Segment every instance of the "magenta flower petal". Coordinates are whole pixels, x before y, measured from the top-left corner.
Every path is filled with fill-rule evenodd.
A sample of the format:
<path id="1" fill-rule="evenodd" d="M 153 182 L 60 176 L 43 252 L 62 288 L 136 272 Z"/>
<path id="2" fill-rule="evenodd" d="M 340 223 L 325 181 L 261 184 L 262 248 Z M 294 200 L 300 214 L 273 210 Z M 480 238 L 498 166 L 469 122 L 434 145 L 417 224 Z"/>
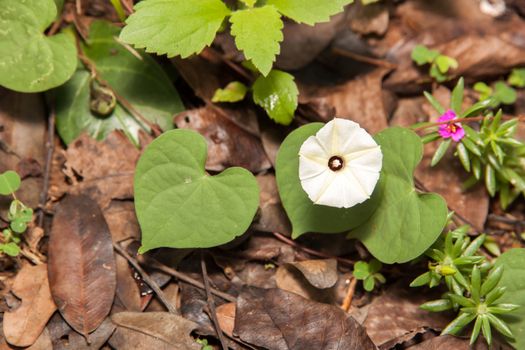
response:
<path id="1" fill-rule="evenodd" d="M 458 125 L 457 129 L 456 133 L 452 134 L 452 138 L 455 142 L 459 142 L 465 135 L 465 131 L 464 130 L 458 122 L 459 126 Z"/>
<path id="2" fill-rule="evenodd" d="M 465 132 L 460 122 L 452 122 L 458 118 L 456 114 L 453 110 L 449 110 L 439 117 L 438 122 L 450 122 L 448 123 L 439 125 L 438 132 L 442 138 L 452 138 L 455 142 L 459 142 L 465 135 Z"/>
<path id="3" fill-rule="evenodd" d="M 444 114 L 439 117 L 438 122 L 443 122 L 452 120 L 456 118 L 457 117 L 456 113 L 452 110 L 447 110 Z"/>

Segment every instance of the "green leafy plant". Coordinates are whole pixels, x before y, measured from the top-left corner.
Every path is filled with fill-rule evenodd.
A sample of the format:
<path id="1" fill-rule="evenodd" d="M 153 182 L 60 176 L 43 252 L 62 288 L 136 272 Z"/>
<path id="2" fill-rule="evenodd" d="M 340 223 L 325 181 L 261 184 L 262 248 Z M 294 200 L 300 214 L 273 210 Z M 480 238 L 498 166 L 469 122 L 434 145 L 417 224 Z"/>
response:
<path id="1" fill-rule="evenodd" d="M 122 41 L 158 54 L 166 54 L 170 57 L 179 55 L 183 58 L 200 52 L 214 40 L 216 33 L 224 27 L 224 21 L 228 18 L 231 25 L 230 31 L 235 40 L 236 46 L 243 52 L 245 57 L 261 74 L 252 86 L 253 98 L 254 102 L 265 109 L 270 118 L 281 124 L 288 125 L 291 121 L 297 105 L 298 89 L 291 74 L 272 69 L 273 62 L 280 51 L 280 43 L 283 39 L 283 15 L 299 23 L 313 24 L 328 21 L 331 16 L 342 11 L 345 6 L 354 0 L 332 0 L 321 2 L 314 0 L 270 0 L 261 2 L 253 1 L 240 1 L 233 10 L 220 0 L 202 0 L 190 2 L 179 0 L 149 0 L 138 3 L 135 7 L 136 12 L 127 19 L 126 24 L 119 37 Z M 213 102 L 236 102 L 243 99 L 249 89 L 241 82 L 232 82 L 223 89 L 217 90 Z"/>
<path id="2" fill-rule="evenodd" d="M 514 68 L 508 78 L 507 81 L 509 85 L 519 88 L 525 88 L 525 68 Z"/>
<path id="3" fill-rule="evenodd" d="M 20 253 L 20 249 L 19 245 L 21 241 L 21 235 L 26 231 L 28 223 L 32 221 L 33 215 L 33 210 L 25 206 L 21 201 L 16 198 L 15 193 L 19 188 L 21 183 L 21 179 L 17 173 L 13 171 L 7 171 L 0 175 L 0 195 L 11 195 L 13 199 L 10 205 L 7 218 L 9 222 L 9 226 L 2 231 L 0 246 L 0 252 L 4 253 L 11 256 L 16 256 Z"/>
<path id="4" fill-rule="evenodd" d="M 525 156 L 525 145 L 514 137 L 517 129 L 518 121 L 517 117 L 504 120 L 501 110 L 494 114 L 489 111 L 483 115 L 492 104 L 492 100 L 488 99 L 478 102 L 463 112 L 461 108 L 463 97 L 463 79 L 460 79 L 452 93 L 451 105 L 448 111 L 428 93 L 424 93 L 430 103 L 443 116 L 450 115 L 451 119 L 434 123 L 430 123 L 422 127 L 429 131 L 423 138 L 424 142 L 440 140 L 430 166 L 435 166 L 444 156 L 451 145 L 455 145 L 455 153 L 466 171 L 473 175 L 466 181 L 465 187 L 471 186 L 477 182 L 483 180 L 490 195 L 495 196 L 499 191 L 501 204 L 504 209 L 521 194 L 525 193 L 525 166 L 523 160 Z M 457 139 L 445 138 L 450 129 L 454 129 Z M 468 123 L 474 123 L 472 128 Z"/>
<path id="5" fill-rule="evenodd" d="M 0 0 L 0 22 L 2 26 L 0 33 L 0 84 L 10 89 L 22 92 L 37 92 L 44 91 L 62 84 L 68 80 L 74 72 L 77 63 L 75 42 L 73 36 L 67 33 L 61 33 L 51 36 L 45 36 L 44 31 L 55 19 L 57 15 L 57 8 L 54 0 Z"/>
<path id="6" fill-rule="evenodd" d="M 95 21 L 91 24 L 88 41 L 82 44 L 81 48 L 85 58 L 71 79 L 65 84 L 56 90 L 57 128 L 59 134 L 65 143 L 70 143 L 84 131 L 97 140 L 102 140 L 115 129 L 122 130 L 134 144 L 138 144 L 138 130 L 151 131 L 149 123 L 158 124 L 162 130 L 173 129 L 172 115 L 185 109 L 177 92 L 167 75 L 152 57 L 139 51 L 134 52 L 125 47 L 114 38 L 120 33 L 119 28 L 104 21 Z M 122 98 L 130 105 L 123 105 Z M 122 100 L 116 101 L 117 94 Z"/>
<path id="7" fill-rule="evenodd" d="M 444 280 L 448 290 L 441 299 L 427 302 L 421 305 L 422 309 L 429 311 L 436 312 L 454 309 L 459 311 L 458 315 L 441 333 L 446 334 L 458 335 L 470 322 L 475 321 L 471 336 L 471 345 L 476 341 L 481 331 L 488 343 L 492 343 L 492 327 L 505 336 L 512 337 L 512 332 L 507 324 L 501 319 L 500 315 L 509 313 L 517 309 L 517 305 L 504 303 L 500 300 L 504 295 L 506 288 L 498 284 L 503 275 L 504 267 L 500 266 L 493 267 L 479 251 L 487 236 L 482 235 L 471 241 L 467 234 L 469 226 L 464 226 L 449 232 L 430 249 L 425 254 L 430 258 L 429 271 L 419 276 L 411 284 L 412 288 L 427 285 L 432 288 L 437 286 Z"/>
<path id="8" fill-rule="evenodd" d="M 279 124 L 288 125 L 293 119 L 295 111 L 298 105 L 298 96 L 299 92 L 292 75 L 283 71 L 272 69 L 266 77 L 260 74 L 251 87 L 253 101 L 258 105 L 265 109 L 269 117 Z M 218 89 L 215 94 L 212 100 L 214 102 L 236 102 L 242 100 L 249 90 L 247 86 L 239 82 L 235 81 L 230 83 L 223 89 Z"/>
<path id="9" fill-rule="evenodd" d="M 491 100 L 490 107 L 495 108 L 499 107 L 502 104 L 507 105 L 511 105 L 515 103 L 517 98 L 517 94 L 516 90 L 509 86 L 506 82 L 502 81 L 496 81 L 492 87 L 483 82 L 477 82 L 473 87 L 475 91 L 479 93 L 479 101 Z"/>
<path id="10" fill-rule="evenodd" d="M 416 45 L 412 51 L 411 56 L 412 60 L 419 66 L 428 65 L 430 66 L 429 71 L 430 76 L 434 78 L 438 82 L 443 82 L 449 80 L 447 74 L 451 69 L 453 70 L 458 68 L 458 62 L 453 58 L 442 54 L 438 51 L 429 49 L 423 45 Z"/>
<path id="11" fill-rule="evenodd" d="M 204 137 L 194 131 L 183 129 L 178 129 L 164 133 L 150 144 L 138 162 L 135 174 L 135 208 L 142 231 L 142 243 L 141 252 L 160 247 L 191 248 L 211 247 L 226 243 L 245 232 L 251 223 L 258 207 L 259 191 L 255 177 L 244 168 L 230 168 L 215 176 L 206 175 L 204 167 L 207 156 L 207 146 Z"/>
<path id="12" fill-rule="evenodd" d="M 385 277 L 379 272 L 382 267 L 382 263 L 375 259 L 373 259 L 368 263 L 364 261 L 359 261 L 355 263 L 353 272 L 353 276 L 357 279 L 363 281 L 363 286 L 365 290 L 369 292 L 373 291 L 377 283 L 384 284 L 386 281 Z"/>

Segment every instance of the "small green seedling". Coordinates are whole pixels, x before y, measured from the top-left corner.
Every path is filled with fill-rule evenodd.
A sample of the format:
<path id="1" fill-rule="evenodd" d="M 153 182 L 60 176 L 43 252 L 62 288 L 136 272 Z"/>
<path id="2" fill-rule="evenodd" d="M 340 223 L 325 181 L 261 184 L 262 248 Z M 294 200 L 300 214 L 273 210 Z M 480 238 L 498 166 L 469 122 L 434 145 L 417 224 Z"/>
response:
<path id="1" fill-rule="evenodd" d="M 443 82 L 449 80 L 447 73 L 451 70 L 458 69 L 458 62 L 453 58 L 442 54 L 438 51 L 429 49 L 423 45 L 416 45 L 412 51 L 411 56 L 413 61 L 419 66 L 428 65 L 430 66 L 429 71 L 430 76 L 434 78 L 438 82 Z"/>
<path id="2" fill-rule="evenodd" d="M 363 281 L 363 286 L 366 291 L 370 292 L 374 290 L 376 283 L 383 284 L 386 282 L 385 277 L 379 272 L 382 267 L 382 263 L 376 259 L 372 259 L 369 263 L 362 261 L 358 261 L 354 266 L 353 276 L 357 279 Z"/>

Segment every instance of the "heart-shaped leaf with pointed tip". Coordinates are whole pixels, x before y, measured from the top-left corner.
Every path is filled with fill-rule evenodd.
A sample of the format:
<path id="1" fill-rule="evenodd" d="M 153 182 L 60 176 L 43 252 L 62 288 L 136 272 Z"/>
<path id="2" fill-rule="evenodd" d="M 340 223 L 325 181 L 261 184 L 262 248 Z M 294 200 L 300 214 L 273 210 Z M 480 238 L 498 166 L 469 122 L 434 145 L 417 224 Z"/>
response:
<path id="1" fill-rule="evenodd" d="M 142 231 L 142 242 L 141 253 L 160 247 L 185 248 L 201 248 L 215 246 L 226 243 L 245 232 L 251 223 L 257 209 L 259 200 L 259 191 L 255 176 L 245 169 L 236 167 L 230 168 L 215 176 L 207 175 L 205 169 L 207 154 L 206 140 L 199 134 L 190 130 L 177 129 L 164 133 L 150 144 L 139 161 L 136 170 L 134 183 L 135 191 L 135 204 L 137 215 Z"/>

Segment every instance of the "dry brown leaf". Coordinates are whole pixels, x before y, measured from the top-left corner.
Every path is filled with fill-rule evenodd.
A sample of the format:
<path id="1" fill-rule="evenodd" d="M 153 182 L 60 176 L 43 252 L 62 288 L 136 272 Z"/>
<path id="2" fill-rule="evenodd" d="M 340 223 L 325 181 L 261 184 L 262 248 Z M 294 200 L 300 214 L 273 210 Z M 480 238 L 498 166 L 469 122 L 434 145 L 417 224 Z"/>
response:
<path id="1" fill-rule="evenodd" d="M 23 94 L 8 90 L 0 86 L 0 173 L 10 170 L 15 170 L 20 162 L 30 160 L 39 164 L 41 169 L 45 163 L 46 123 L 46 116 L 43 95 L 35 94 Z M 20 188 L 17 192 L 17 197 L 29 207 L 37 207 L 43 183 L 42 178 L 29 177 L 24 179 Z M 12 198 L 3 195 L 0 199 L 0 208 L 7 208 Z"/>
<path id="2" fill-rule="evenodd" d="M 219 325 L 222 331 L 230 337 L 233 337 L 233 333 L 235 322 L 236 303 L 228 303 L 219 306 L 216 308 L 216 312 Z"/>
<path id="3" fill-rule="evenodd" d="M 101 208 L 107 207 L 112 199 L 133 199 L 133 177 L 136 163 L 140 154 L 139 150 L 134 146 L 124 134 L 118 131 L 114 131 L 103 141 L 97 141 L 84 134 L 71 143 L 66 152 L 66 172 L 75 186 L 68 191 L 72 193 L 79 193 L 88 194 L 97 201 Z"/>
<path id="4" fill-rule="evenodd" d="M 27 350 L 48 350 L 53 349 L 53 346 L 50 334 L 47 328 L 44 328 L 43 332 L 40 335 L 34 344 L 26 349 Z"/>
<path id="5" fill-rule="evenodd" d="M 90 343 L 87 343 L 85 338 L 79 334 L 72 330 L 68 334 L 67 342 L 61 344 L 61 346 L 53 348 L 53 350 L 97 350 L 101 349 L 113 333 L 116 327 L 109 318 L 106 318 L 94 332 L 89 335 L 89 339 Z"/>
<path id="6" fill-rule="evenodd" d="M 3 326 L 3 330 L 6 340 L 13 345 L 23 347 L 32 345 L 37 339 L 42 332 L 51 316 L 56 311 L 56 306 L 52 299 L 48 280 L 47 265 L 43 264 L 38 266 L 25 265 L 18 273 L 14 281 L 11 292 L 21 299 L 21 305 L 15 310 L 4 313 Z"/>
<path id="7" fill-rule="evenodd" d="M 381 296 L 374 299 L 368 311 L 368 315 L 363 325 L 365 326 L 370 337 L 376 345 L 380 345 L 390 340 L 398 337 L 418 328 L 425 326 L 437 330 L 441 330 L 449 323 L 452 318 L 445 313 L 433 313 L 419 309 L 419 305 L 429 300 L 433 299 L 432 293 L 422 293 L 408 287 L 409 281 L 402 281 L 385 290 Z M 439 294 L 434 298 L 439 298 Z"/>
<path id="8" fill-rule="evenodd" d="M 193 349 L 198 350 L 202 347 L 194 341 L 190 334 L 196 327 L 196 324 L 180 316 L 164 312 L 149 312 L 145 313 L 129 312 L 122 312 L 112 315 L 111 320 L 117 325 L 117 329 L 110 340 L 110 344 L 115 348 L 120 350 L 135 349 L 154 349 L 189 350 Z"/>
<path id="9" fill-rule="evenodd" d="M 314 260 L 308 260 L 290 263 L 293 266 L 299 270 L 308 281 L 310 284 L 319 289 L 324 289 L 333 287 L 336 283 L 338 279 L 337 266 L 337 261 L 334 259 L 316 259 Z"/>
<path id="10" fill-rule="evenodd" d="M 120 255 L 116 255 L 117 283 L 116 292 L 116 296 L 127 310 L 128 311 L 142 311 L 142 304 L 140 290 L 136 280 L 133 277 L 133 273 L 126 259 Z"/>
<path id="11" fill-rule="evenodd" d="M 342 85 L 330 87 L 322 88 L 311 86 L 298 85 L 301 93 L 299 97 L 301 103 L 310 103 L 317 109 L 321 111 L 328 111 L 332 110 L 335 112 L 326 114 L 320 111 L 318 116 L 327 122 L 335 116 L 352 120 L 358 123 L 370 133 L 375 133 L 387 127 L 387 118 L 386 109 L 383 99 L 382 81 L 384 76 L 388 71 L 387 69 L 377 69 L 370 73 L 349 81 Z"/>
<path id="12" fill-rule="evenodd" d="M 103 211 L 104 216 L 109 227 L 113 241 L 117 243 L 132 238 L 138 240 L 140 237 L 140 229 L 136 215 L 133 201 L 112 200 L 109 204 Z"/>
<path id="13" fill-rule="evenodd" d="M 440 350 L 444 349 L 457 350 L 488 350 L 489 348 L 486 343 L 484 339 L 480 336 L 475 344 L 472 346 L 469 345 L 469 338 L 462 338 L 446 335 L 442 336 L 435 337 L 408 348 L 408 350 Z M 492 350 L 510 350 L 513 348 L 508 345 L 504 344 L 496 340 L 490 348 Z"/>
<path id="14" fill-rule="evenodd" d="M 356 2 L 354 6 L 351 7 L 349 17 L 349 24 L 351 29 L 356 32 L 362 34 L 370 34 L 383 35 L 387 31 L 389 23 L 389 14 L 387 6 L 383 3 L 379 3 L 364 5 L 360 2 Z"/>
<path id="15" fill-rule="evenodd" d="M 229 119 L 224 117 L 218 108 L 209 106 L 201 108 L 182 112 L 177 115 L 174 120 L 176 125 L 180 128 L 191 129 L 197 131 L 206 138 L 208 145 L 208 155 L 206 163 L 206 169 L 214 171 L 220 171 L 232 166 L 240 166 L 256 173 L 271 168 L 271 165 L 262 146 L 261 140 L 256 136 L 243 129 Z"/>
<path id="16" fill-rule="evenodd" d="M 234 333 L 239 335 L 242 340 L 255 345 L 271 349 L 284 350 L 301 350 L 308 349 L 325 350 L 329 349 L 366 350 L 376 348 L 364 330 L 353 318 L 337 307 L 308 300 L 303 298 L 296 294 L 277 289 L 267 290 L 241 294 L 238 299 Z"/>
<path id="17" fill-rule="evenodd" d="M 264 174 L 256 177 L 260 190 L 259 212 L 253 224 L 253 229 L 264 232 L 278 232 L 287 235 L 291 234 L 291 225 L 282 205 L 279 196 L 275 176 L 271 174 Z"/>
<path id="18" fill-rule="evenodd" d="M 64 319 L 78 332 L 86 337 L 100 325 L 108 314 L 112 306 L 116 287 L 116 267 L 111 238 L 107 224 L 100 209 L 95 201 L 85 195 L 68 195 L 58 206 L 53 220 L 53 224 L 49 242 L 49 279 L 53 297 Z"/>
<path id="19" fill-rule="evenodd" d="M 298 269 L 289 265 L 283 265 L 278 267 L 275 275 L 275 279 L 277 287 L 283 290 L 297 294 L 307 299 L 313 300 L 326 303 L 332 303 L 335 297 L 334 290 L 330 289 L 319 289 L 313 286 Z"/>

